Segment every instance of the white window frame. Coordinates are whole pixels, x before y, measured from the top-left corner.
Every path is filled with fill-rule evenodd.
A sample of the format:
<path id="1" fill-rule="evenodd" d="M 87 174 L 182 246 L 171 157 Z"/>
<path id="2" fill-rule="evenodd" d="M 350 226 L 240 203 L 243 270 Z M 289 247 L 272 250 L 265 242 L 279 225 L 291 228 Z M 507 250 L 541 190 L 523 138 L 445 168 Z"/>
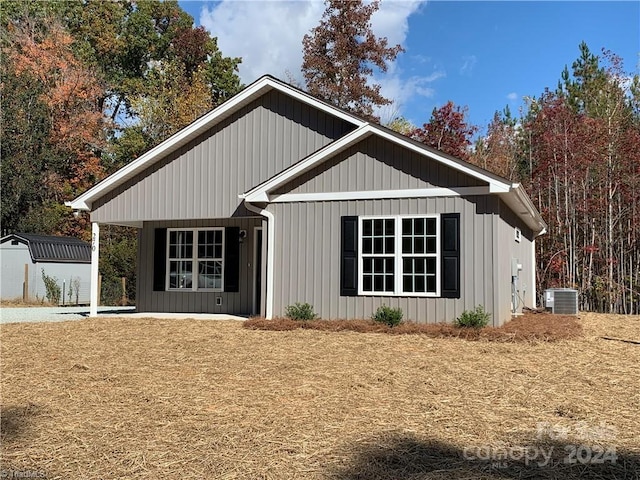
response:
<path id="1" fill-rule="evenodd" d="M 386 296 L 409 297 L 440 297 L 441 293 L 441 243 L 440 214 L 417 214 L 413 215 L 392 215 L 358 216 L 358 296 Z M 394 219 L 394 291 L 392 292 L 371 292 L 363 290 L 363 222 L 366 220 L 374 220 L 377 219 Z M 436 218 L 436 252 L 433 254 L 402 254 L 402 219 L 413 219 L 414 218 Z M 436 260 L 436 292 L 404 292 L 403 287 L 403 279 L 402 262 L 403 256 L 410 257 L 428 257 L 435 256 Z M 385 257 L 390 255 L 382 254 L 377 255 L 371 255 Z"/>
<path id="2" fill-rule="evenodd" d="M 165 290 L 173 292 L 224 292 L 224 274 L 225 246 L 225 227 L 206 227 L 204 228 L 167 228 L 166 269 Z M 191 288 L 169 288 L 170 276 L 170 238 L 171 232 L 177 231 L 184 232 L 191 231 L 193 235 L 192 254 L 191 260 L 192 264 L 192 283 Z M 198 233 L 204 231 L 221 231 L 222 235 L 222 255 L 220 259 L 213 258 L 200 259 L 198 255 Z M 201 261 L 220 261 L 222 265 L 221 288 L 198 288 L 199 274 L 198 262 Z M 186 258 L 181 261 L 190 261 Z"/>

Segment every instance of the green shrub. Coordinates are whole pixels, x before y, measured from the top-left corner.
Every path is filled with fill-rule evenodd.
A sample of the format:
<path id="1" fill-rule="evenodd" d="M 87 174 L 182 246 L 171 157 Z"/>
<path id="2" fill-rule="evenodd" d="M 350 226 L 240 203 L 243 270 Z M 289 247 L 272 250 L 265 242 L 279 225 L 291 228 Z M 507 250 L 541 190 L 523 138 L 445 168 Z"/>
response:
<path id="1" fill-rule="evenodd" d="M 399 325 L 402 321 L 403 313 L 400 308 L 392 308 L 385 305 L 381 305 L 372 316 L 372 318 L 374 321 L 386 324 L 392 327 Z"/>
<path id="2" fill-rule="evenodd" d="M 483 306 L 479 305 L 472 311 L 465 310 L 454 322 L 457 327 L 472 328 L 481 328 L 486 327 L 488 323 L 490 318 L 490 313 L 485 312 Z"/>
<path id="3" fill-rule="evenodd" d="M 57 278 L 46 275 L 44 269 L 42 269 L 42 276 L 46 291 L 46 296 L 48 301 L 56 306 L 58 304 L 61 296 L 61 289 L 57 282 Z"/>
<path id="4" fill-rule="evenodd" d="M 299 320 L 303 321 L 312 320 L 317 318 L 317 314 L 313 310 L 313 306 L 308 303 L 304 303 L 302 304 L 297 302 L 293 305 L 286 306 L 285 315 L 289 318 L 295 320 Z"/>

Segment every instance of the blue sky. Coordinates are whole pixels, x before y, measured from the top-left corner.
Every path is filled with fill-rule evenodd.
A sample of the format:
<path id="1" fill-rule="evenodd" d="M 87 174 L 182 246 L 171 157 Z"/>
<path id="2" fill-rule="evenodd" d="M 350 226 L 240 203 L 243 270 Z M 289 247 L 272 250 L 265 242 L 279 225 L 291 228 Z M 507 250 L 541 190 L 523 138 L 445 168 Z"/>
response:
<path id="1" fill-rule="evenodd" d="M 579 55 L 579 43 L 585 40 L 593 53 L 599 54 L 604 47 L 623 57 L 625 71 L 631 74 L 639 73 L 640 51 L 640 1 L 614 2 L 576 1 L 566 2 L 470 1 L 458 2 L 448 1 L 382 0 L 381 8 L 372 19 L 374 32 L 380 36 L 387 36 L 392 43 L 400 43 L 406 50 L 389 69 L 388 73 L 374 78 L 383 86 L 383 94 L 395 101 L 392 106 L 383 108 L 379 113 L 384 123 L 400 113 L 418 126 L 429 120 L 432 109 L 452 100 L 456 105 L 467 106 L 470 121 L 485 130 L 495 111 L 508 105 L 516 115 L 526 96 L 539 96 L 546 87 L 555 88 L 565 65 L 570 66 Z M 288 73 L 301 81 L 302 36 L 318 24 L 324 8 L 321 0 L 272 1 L 224 0 L 220 1 L 179 1 L 180 5 L 194 17 L 196 24 L 205 26 L 218 40 L 223 55 L 243 57 L 240 73 L 243 82 L 248 84 L 266 72 L 286 81 Z"/>

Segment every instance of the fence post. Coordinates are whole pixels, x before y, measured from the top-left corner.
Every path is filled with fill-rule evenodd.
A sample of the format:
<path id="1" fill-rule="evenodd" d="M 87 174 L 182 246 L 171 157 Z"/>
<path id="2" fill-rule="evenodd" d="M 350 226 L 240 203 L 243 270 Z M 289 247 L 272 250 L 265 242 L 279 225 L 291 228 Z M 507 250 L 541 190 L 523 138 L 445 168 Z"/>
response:
<path id="1" fill-rule="evenodd" d="M 127 280 L 126 276 L 121 278 L 122 282 L 122 300 L 119 302 L 121 303 L 123 307 L 127 305 Z"/>
<path id="2" fill-rule="evenodd" d="M 23 294 L 23 302 L 28 302 L 29 298 L 29 265 L 25 263 L 24 268 L 24 273 Z"/>

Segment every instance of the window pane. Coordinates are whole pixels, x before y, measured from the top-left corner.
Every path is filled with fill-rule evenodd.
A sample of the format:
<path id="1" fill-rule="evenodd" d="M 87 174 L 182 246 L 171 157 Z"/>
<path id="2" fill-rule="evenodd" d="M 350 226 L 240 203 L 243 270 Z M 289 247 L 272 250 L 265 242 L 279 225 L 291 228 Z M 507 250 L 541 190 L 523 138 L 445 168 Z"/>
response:
<path id="1" fill-rule="evenodd" d="M 385 253 L 388 253 L 393 254 L 394 252 L 394 241 L 395 241 L 394 237 L 388 237 L 386 238 L 385 239 Z"/>
<path id="2" fill-rule="evenodd" d="M 383 246 L 383 238 L 379 237 L 375 237 L 377 238 L 374 238 L 374 246 L 373 253 L 378 254 L 382 254 L 384 253 Z"/>
<path id="3" fill-rule="evenodd" d="M 375 275 L 374 278 L 374 291 L 376 292 L 380 292 L 384 291 L 384 275 Z"/>
<path id="4" fill-rule="evenodd" d="M 363 258 L 363 273 L 372 273 L 373 263 L 373 262 L 372 258 Z"/>
<path id="5" fill-rule="evenodd" d="M 413 276 L 409 275 L 404 275 L 403 278 L 403 291 L 406 292 L 413 292 Z"/>
<path id="6" fill-rule="evenodd" d="M 389 235 L 393 236 L 395 233 L 394 224 L 394 220 L 392 219 L 388 219 L 386 220 L 385 221 L 385 235 Z"/>
<path id="7" fill-rule="evenodd" d="M 414 223 L 414 235 L 424 235 L 425 228 L 424 227 L 424 223 L 425 219 L 419 218 L 415 219 L 413 219 Z"/>
<path id="8" fill-rule="evenodd" d="M 416 258 L 414 259 L 415 273 L 420 274 L 424 274 L 425 272 L 425 259 L 423 258 Z"/>
<path id="9" fill-rule="evenodd" d="M 413 273 L 413 259 L 409 258 L 403 258 L 403 272 L 406 273 Z"/>
<path id="10" fill-rule="evenodd" d="M 385 272 L 388 273 L 394 273 L 394 258 L 385 258 Z"/>
<path id="11" fill-rule="evenodd" d="M 412 225 L 413 225 L 412 219 L 403 219 L 402 222 L 402 234 L 405 235 L 412 235 L 413 231 Z"/>
<path id="12" fill-rule="evenodd" d="M 427 281 L 426 291 L 428 292 L 432 292 L 432 293 L 436 291 L 436 279 L 435 275 L 430 275 L 426 277 Z"/>
<path id="13" fill-rule="evenodd" d="M 414 277 L 415 285 L 415 292 L 425 292 L 425 277 L 421 275 L 419 275 Z"/>
<path id="14" fill-rule="evenodd" d="M 402 240 L 402 253 L 413 253 L 412 250 L 412 241 L 411 237 L 403 237 Z"/>
<path id="15" fill-rule="evenodd" d="M 363 280 L 363 291 L 369 292 L 372 291 L 372 276 L 370 275 L 364 275 Z"/>
<path id="16" fill-rule="evenodd" d="M 213 257 L 214 258 L 222 258 L 222 245 L 220 244 L 214 246 Z"/>
<path id="17" fill-rule="evenodd" d="M 436 258 L 434 257 L 429 257 L 425 259 L 426 261 L 426 271 L 427 273 L 435 275 L 436 273 Z"/>
<path id="18" fill-rule="evenodd" d="M 374 224 L 373 233 L 376 236 L 382 236 L 383 234 L 383 225 L 384 221 L 381 219 L 377 219 L 373 220 Z"/>
<path id="19" fill-rule="evenodd" d="M 427 223 L 427 235 L 436 235 L 436 219 L 434 218 L 426 218 L 425 220 Z"/>
<path id="20" fill-rule="evenodd" d="M 363 223 L 363 236 L 372 236 L 373 233 L 372 228 L 372 220 L 364 220 Z"/>
<path id="21" fill-rule="evenodd" d="M 373 273 L 384 273 L 384 258 L 374 258 L 373 261 L 374 267 L 373 271 L 375 272 Z"/>
<path id="22" fill-rule="evenodd" d="M 363 238 L 363 253 L 365 254 L 369 254 L 373 253 L 373 242 L 371 238 Z"/>
<path id="23" fill-rule="evenodd" d="M 385 278 L 385 291 L 389 292 L 393 292 L 394 290 L 394 276 L 392 275 L 386 275 Z"/>
<path id="24" fill-rule="evenodd" d="M 434 237 L 428 237 L 426 240 L 426 252 L 424 253 L 436 253 L 436 238 Z"/>
<path id="25" fill-rule="evenodd" d="M 415 238 L 414 239 L 414 252 L 412 253 L 420 254 L 425 253 L 424 237 L 417 237 Z"/>

